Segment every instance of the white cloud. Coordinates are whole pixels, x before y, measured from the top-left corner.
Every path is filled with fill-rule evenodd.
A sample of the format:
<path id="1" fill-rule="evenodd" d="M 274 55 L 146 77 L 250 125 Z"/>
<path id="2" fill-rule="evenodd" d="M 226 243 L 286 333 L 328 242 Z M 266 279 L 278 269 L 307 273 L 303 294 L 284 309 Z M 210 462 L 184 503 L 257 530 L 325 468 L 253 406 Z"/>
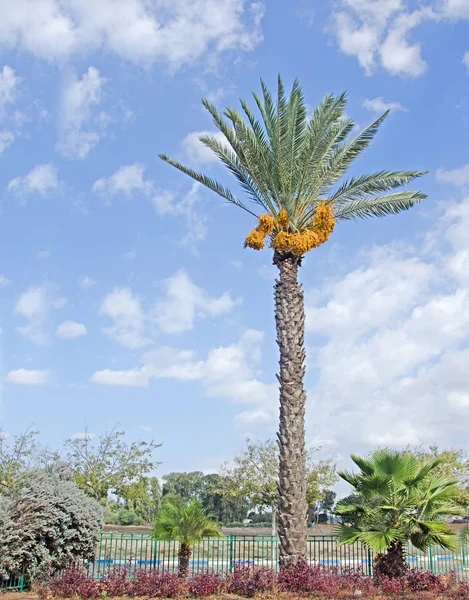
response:
<path id="1" fill-rule="evenodd" d="M 47 385 L 50 381 L 50 376 L 49 371 L 45 370 L 30 370 L 22 368 L 15 370 L 9 372 L 6 377 L 6 382 L 14 384 L 23 385 Z"/>
<path id="2" fill-rule="evenodd" d="M 388 102 L 383 99 L 383 97 L 377 97 L 370 99 L 365 99 L 362 104 L 364 108 L 370 111 L 378 113 L 383 113 L 388 110 L 395 111 L 407 111 L 408 109 L 398 102 Z"/>
<path id="3" fill-rule="evenodd" d="M 451 184 L 462 187 L 462 186 L 469 185 L 469 163 L 461 167 L 452 170 L 438 169 L 437 172 L 437 179 L 442 182 Z"/>
<path id="4" fill-rule="evenodd" d="M 91 382 L 104 385 L 132 387 L 148 387 L 148 379 L 145 374 L 137 370 L 133 371 L 102 370 L 94 373 L 91 378 Z"/>
<path id="5" fill-rule="evenodd" d="M 228 346 L 222 346 L 210 350 L 205 360 L 198 360 L 194 352 L 167 347 L 161 347 L 144 354 L 141 360 L 141 366 L 128 371 L 119 371 L 107 370 L 95 372 L 90 379 L 94 382 L 107 385 L 147 387 L 151 380 L 164 378 L 182 381 L 201 381 L 205 396 L 217 398 L 227 398 L 236 404 L 251 405 L 255 406 L 242 411 L 236 419 L 241 424 L 260 424 L 269 422 L 277 416 L 277 384 L 267 384 L 261 381 L 257 369 L 261 359 L 261 347 L 264 333 L 256 330 L 248 330 L 243 333 L 238 341 Z"/>
<path id="6" fill-rule="evenodd" d="M 469 51 L 464 54 L 462 62 L 466 67 L 469 73 Z"/>
<path id="7" fill-rule="evenodd" d="M 31 286 L 24 292 L 20 296 L 14 308 L 14 314 L 23 317 L 28 321 L 26 325 L 17 328 L 18 332 L 27 339 L 38 345 L 46 345 L 49 340 L 47 329 L 51 308 L 59 309 L 64 307 L 67 301 L 66 298 L 58 297 L 52 286 Z"/>
<path id="8" fill-rule="evenodd" d="M 196 318 L 217 317 L 229 313 L 240 301 L 234 300 L 228 292 L 218 297 L 211 297 L 206 291 L 194 284 L 184 270 L 179 270 L 171 277 L 164 281 L 165 299 L 157 302 L 154 309 L 155 321 L 164 333 L 181 333 L 192 329 Z"/>
<path id="9" fill-rule="evenodd" d="M 180 217 L 185 221 L 187 233 L 181 240 L 181 244 L 185 246 L 190 246 L 193 250 L 197 243 L 205 239 L 207 232 L 207 220 L 204 216 L 200 214 L 198 207 L 200 200 L 199 194 L 200 190 L 200 183 L 194 183 L 188 193 L 180 199 L 176 198 L 175 194 L 167 190 L 164 190 L 155 195 L 152 200 L 155 211 L 160 215 L 171 215 L 176 217 Z"/>
<path id="10" fill-rule="evenodd" d="M 4 287 L 5 286 L 9 285 L 11 283 L 9 279 L 7 279 L 4 275 L 0 274 L 0 286 Z"/>
<path id="11" fill-rule="evenodd" d="M 145 167 L 137 163 L 121 166 L 115 173 L 108 177 L 101 178 L 94 182 L 92 189 L 93 192 L 101 194 L 106 197 L 109 201 L 115 196 L 120 194 L 129 196 L 138 193 L 147 196 L 152 193 L 153 183 L 149 180 L 145 180 L 144 175 Z"/>
<path id="12" fill-rule="evenodd" d="M 96 281 L 89 277 L 88 275 L 83 275 L 79 280 L 79 284 L 82 289 L 86 290 L 96 285 Z"/>
<path id="13" fill-rule="evenodd" d="M 107 114 L 96 110 L 102 102 L 102 91 L 106 80 L 101 75 L 98 69 L 90 66 L 80 80 L 74 71 L 68 71 L 62 91 L 59 130 L 59 138 L 57 146 L 60 153 L 66 157 L 82 159 L 96 146 L 104 135 L 106 128 L 109 123 L 109 118 Z"/>
<path id="14" fill-rule="evenodd" d="M 10 107 L 15 104 L 17 97 L 18 87 L 21 80 L 10 66 L 5 65 L 0 72 L 0 155 L 11 145 L 18 135 L 20 123 L 15 123 L 14 114 L 10 114 Z M 18 116 L 22 113 L 17 112 Z"/>
<path id="15" fill-rule="evenodd" d="M 21 198 L 24 198 L 31 195 L 36 195 L 44 197 L 58 189 L 60 185 L 57 168 L 51 163 L 47 163 L 34 166 L 30 172 L 23 176 L 19 176 L 13 179 L 8 183 L 7 190 Z"/>
<path id="16" fill-rule="evenodd" d="M 152 427 L 150 426 L 140 425 L 139 428 L 143 431 L 148 433 L 152 431 Z"/>
<path id="17" fill-rule="evenodd" d="M 356 57 L 360 65 L 369 76 L 376 70 L 379 64 L 392 75 L 419 77 L 427 70 L 427 64 L 422 55 L 421 45 L 412 41 L 410 37 L 413 30 L 425 22 L 431 21 L 444 24 L 461 19 L 469 18 L 469 0 L 434 0 L 415 10 L 411 10 L 411 3 L 407 0 L 339 0 L 339 8 L 332 12 L 332 28 L 341 51 L 348 55 Z"/>
<path id="18" fill-rule="evenodd" d="M 447 203 L 445 212 L 429 234 L 429 239 L 436 240 L 432 247 L 425 243 L 414 249 L 401 243 L 374 247 L 359 255 L 360 266 L 351 269 L 345 277 L 327 280 L 307 298 L 307 324 L 310 366 L 318 370 L 317 382 L 310 391 L 308 413 L 312 417 L 306 429 L 311 436 L 318 431 L 344 454 L 365 452 L 375 445 L 437 444 L 451 446 L 467 446 L 464 427 L 468 414 L 467 389 L 469 378 L 464 367 L 468 359 L 469 322 L 466 317 L 469 312 L 469 248 L 466 231 L 469 224 L 469 198 L 460 203 Z"/>
<path id="19" fill-rule="evenodd" d="M 63 339 L 70 339 L 86 335 L 87 331 L 85 325 L 72 321 L 64 321 L 57 326 L 56 331 L 56 335 Z"/>
<path id="20" fill-rule="evenodd" d="M 198 166 L 205 166 L 219 162 L 218 156 L 202 143 L 199 138 L 203 136 L 209 135 L 215 138 L 226 146 L 229 146 L 225 137 L 220 131 L 195 131 L 188 134 L 184 139 L 181 144 L 184 152 L 189 161 Z"/>
<path id="21" fill-rule="evenodd" d="M 19 297 L 14 310 L 14 314 L 20 315 L 28 319 L 28 324 L 18 328 L 18 331 L 26 338 L 37 344 L 42 345 L 46 343 L 47 337 L 44 330 L 48 307 L 47 294 L 47 290 L 45 286 L 31 286 Z"/>
<path id="22" fill-rule="evenodd" d="M 469 19 L 469 0 L 436 0 L 437 7 L 442 14 L 452 20 Z"/>
<path id="23" fill-rule="evenodd" d="M 252 50 L 261 40 L 260 23 L 263 13 L 263 5 L 257 1 L 231 0 L 193 0 L 189 5 L 186 0 L 175 0 L 171 2 L 148 2 L 144 0 L 127 0 L 121 3 L 110 0 L 100 0 L 98 4 L 92 0 L 43 0 L 39 3 L 28 0 L 15 0 L 14 3 L 4 2 L 0 27 L 0 43 L 5 49 L 14 48 L 49 61 L 67 62 L 73 57 L 81 57 L 100 51 L 143 65 L 159 62 L 167 64 L 174 69 L 193 62 L 207 54 L 216 54 L 229 49 Z"/>
<path id="24" fill-rule="evenodd" d="M 44 260 L 49 259 L 51 255 L 51 251 L 47 249 L 39 251 L 38 250 L 36 257 L 42 260 Z"/>
<path id="25" fill-rule="evenodd" d="M 103 329 L 108 336 L 127 348 L 135 349 L 144 346 L 150 342 L 149 338 L 145 336 L 145 330 L 146 318 L 139 298 L 128 288 L 116 288 L 104 298 L 100 308 L 100 314 L 108 317 L 114 321 L 113 326 Z"/>

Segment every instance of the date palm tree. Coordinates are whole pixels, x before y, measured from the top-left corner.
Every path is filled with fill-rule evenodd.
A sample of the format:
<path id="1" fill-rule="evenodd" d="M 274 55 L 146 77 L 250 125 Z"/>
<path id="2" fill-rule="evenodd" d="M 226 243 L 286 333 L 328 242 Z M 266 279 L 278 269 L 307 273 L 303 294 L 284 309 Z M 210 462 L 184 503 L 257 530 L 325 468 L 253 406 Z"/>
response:
<path id="1" fill-rule="evenodd" d="M 177 540 L 180 545 L 178 553 L 179 566 L 178 568 L 180 577 L 186 577 L 189 569 L 189 563 L 193 546 L 206 538 L 220 538 L 221 532 L 219 524 L 212 520 L 205 510 L 201 502 L 193 499 L 186 502 L 179 500 L 169 499 L 164 501 L 156 517 L 153 530 L 153 538 L 160 540 Z"/>
<path id="2" fill-rule="evenodd" d="M 350 165 L 369 145 L 388 113 L 382 115 L 358 134 L 351 136 L 355 123 L 345 115 L 346 95 L 326 95 L 309 116 L 301 87 L 296 80 L 287 96 L 280 76 L 275 100 L 262 80 L 262 96 L 254 95 L 260 119 L 253 113 L 246 102 L 240 100 L 244 117 L 234 109 L 228 107 L 222 116 L 208 100 L 202 101 L 225 140 L 210 134 L 201 136 L 200 141 L 213 152 L 235 177 L 250 202 L 246 204 L 221 183 L 162 154 L 159 157 L 216 193 L 231 204 L 242 209 L 257 219 L 257 227 L 246 236 L 245 246 L 258 250 L 264 248 L 266 238 L 273 251 L 273 263 L 278 267 L 279 275 L 275 285 L 275 317 L 279 350 L 280 420 L 278 439 L 280 449 L 279 514 L 280 564 L 302 560 L 306 551 L 307 517 L 304 426 L 306 394 L 303 384 L 305 370 L 304 327 L 305 320 L 303 291 L 298 281 L 298 270 L 306 253 L 328 240 L 336 221 L 390 215 L 407 209 L 426 197 L 422 192 L 405 190 L 393 191 L 424 174 L 416 171 L 380 171 L 344 179 L 344 175 Z"/>
<path id="3" fill-rule="evenodd" d="M 340 544 L 352 544 L 358 541 L 370 549 L 375 555 L 374 567 L 375 575 L 383 574 L 392 577 L 399 577 L 406 571 L 405 550 L 408 541 L 419 550 L 426 551 L 432 544 L 454 551 L 458 546 L 458 535 L 442 520 L 445 516 L 466 514 L 467 510 L 460 506 L 461 495 L 457 480 L 439 475 L 438 470 L 441 461 L 434 459 L 421 463 L 409 452 L 398 452 L 390 450 L 377 450 L 366 459 L 352 455 L 352 460 L 359 468 L 359 473 L 342 472 L 338 475 L 352 486 L 353 494 L 338 503 L 334 512 L 342 516 L 344 522 L 336 527 Z"/>

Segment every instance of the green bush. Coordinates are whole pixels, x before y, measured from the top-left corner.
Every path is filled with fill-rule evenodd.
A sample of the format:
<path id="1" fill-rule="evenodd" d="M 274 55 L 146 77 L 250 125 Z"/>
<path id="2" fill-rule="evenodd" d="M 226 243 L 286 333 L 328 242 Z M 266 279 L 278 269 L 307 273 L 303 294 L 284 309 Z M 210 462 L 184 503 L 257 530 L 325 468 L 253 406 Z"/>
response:
<path id="1" fill-rule="evenodd" d="M 17 489 L 9 494 L 0 498 L 0 575 L 25 575 L 27 582 L 43 573 L 59 571 L 72 561 L 93 559 L 102 524 L 102 508 L 97 502 L 89 497 L 63 472 L 52 469 L 28 472 L 23 476 Z"/>

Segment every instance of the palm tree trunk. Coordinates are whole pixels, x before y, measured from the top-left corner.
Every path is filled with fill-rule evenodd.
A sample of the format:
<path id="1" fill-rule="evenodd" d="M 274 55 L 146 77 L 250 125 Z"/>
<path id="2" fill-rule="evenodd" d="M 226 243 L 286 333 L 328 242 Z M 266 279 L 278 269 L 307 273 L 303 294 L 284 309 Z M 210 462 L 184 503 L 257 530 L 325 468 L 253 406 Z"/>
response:
<path id="1" fill-rule="evenodd" d="M 289 253 L 275 252 L 273 261 L 279 270 L 279 277 L 275 285 L 275 315 L 277 334 L 277 341 L 280 352 L 280 371 L 278 377 L 280 385 L 280 420 L 278 438 L 280 455 L 278 524 L 280 566 L 305 560 L 306 552 L 307 518 L 305 447 L 305 413 L 306 393 L 303 386 L 303 380 L 305 371 L 304 328 L 305 319 L 304 306 L 304 296 L 298 281 L 298 269 L 301 264 L 301 258 Z"/>
<path id="2" fill-rule="evenodd" d="M 403 576 L 407 569 L 405 558 L 404 548 L 402 542 L 396 541 L 397 542 L 392 542 L 386 552 L 381 554 L 377 554 L 374 560 L 374 568 L 373 570 L 375 578 L 377 579 L 382 575 L 392 578 L 399 578 Z"/>
<path id="3" fill-rule="evenodd" d="M 179 563 L 178 570 L 179 577 L 187 578 L 189 571 L 189 562 L 191 555 L 192 549 L 190 545 L 182 542 L 180 545 L 180 548 L 178 554 Z"/>

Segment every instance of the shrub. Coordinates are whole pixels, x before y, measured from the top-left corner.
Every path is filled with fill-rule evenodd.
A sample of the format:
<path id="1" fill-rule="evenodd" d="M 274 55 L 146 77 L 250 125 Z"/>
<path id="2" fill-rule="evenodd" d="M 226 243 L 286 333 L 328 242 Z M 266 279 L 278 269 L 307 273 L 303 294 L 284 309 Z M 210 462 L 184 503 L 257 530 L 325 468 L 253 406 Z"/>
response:
<path id="1" fill-rule="evenodd" d="M 88 497 L 62 472 L 51 470 L 28 472 L 23 478 L 18 489 L 7 496 L 0 499 L 0 574 L 25 574 L 27 582 L 47 572 L 52 574 L 73 562 L 93 557 L 101 529 L 102 519 L 102 509 L 96 501 Z"/>
<path id="2" fill-rule="evenodd" d="M 192 576 L 189 582 L 189 592 L 195 597 L 202 598 L 219 593 L 224 588 L 224 582 L 222 578 L 219 574 L 208 572 L 207 572 Z"/>
<path id="3" fill-rule="evenodd" d="M 364 577 L 360 570 L 347 570 L 341 573 L 336 569 L 330 569 L 319 564 L 310 566 L 307 562 L 303 561 L 293 565 L 289 565 L 281 569 L 278 578 L 278 585 L 280 590 L 284 592 L 307 593 L 319 592 L 333 595 L 346 592 L 353 594 L 358 591 L 364 594 L 372 592 L 374 588 L 373 581 L 368 577 Z"/>
<path id="4" fill-rule="evenodd" d="M 276 581 L 276 575 L 272 570 L 266 567 L 236 566 L 227 581 L 227 592 L 250 598 L 254 596 L 255 594 L 274 590 Z"/>
<path id="5" fill-rule="evenodd" d="M 57 575 L 47 582 L 37 585 L 35 589 L 41 599 L 51 598 L 71 598 L 78 597 L 86 600 L 99 597 L 102 593 L 102 586 L 101 582 L 96 581 L 89 577 L 85 570 L 81 567 L 72 565 L 68 567 L 61 573 Z"/>

